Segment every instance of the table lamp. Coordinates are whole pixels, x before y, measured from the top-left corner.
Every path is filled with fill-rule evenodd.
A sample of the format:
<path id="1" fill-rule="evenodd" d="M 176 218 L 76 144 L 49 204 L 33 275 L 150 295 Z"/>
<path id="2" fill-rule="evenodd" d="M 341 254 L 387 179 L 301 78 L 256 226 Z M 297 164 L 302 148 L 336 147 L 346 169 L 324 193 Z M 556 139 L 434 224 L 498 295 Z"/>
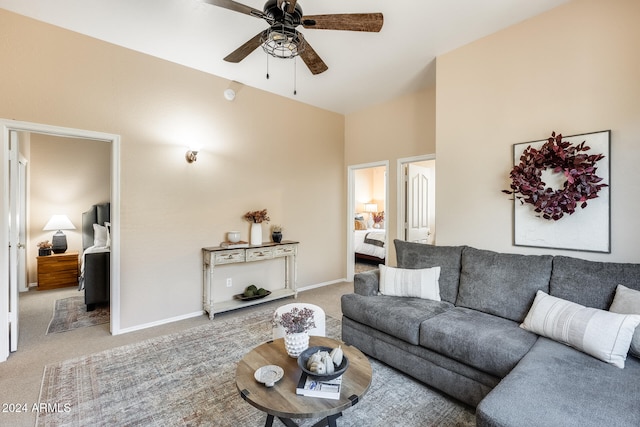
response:
<path id="1" fill-rule="evenodd" d="M 76 228 L 66 215 L 57 214 L 52 216 L 50 220 L 46 224 L 43 229 L 45 231 L 57 230 L 52 239 L 52 251 L 57 254 L 66 252 L 67 248 L 67 243 L 66 236 L 61 230 L 74 230 Z"/>

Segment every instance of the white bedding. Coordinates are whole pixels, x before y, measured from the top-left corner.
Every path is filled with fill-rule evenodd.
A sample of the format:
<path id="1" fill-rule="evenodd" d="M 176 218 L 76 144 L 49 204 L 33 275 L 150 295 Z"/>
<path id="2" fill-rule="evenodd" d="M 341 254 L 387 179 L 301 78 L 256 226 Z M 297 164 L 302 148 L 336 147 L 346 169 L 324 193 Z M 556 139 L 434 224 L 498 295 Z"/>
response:
<path id="1" fill-rule="evenodd" d="M 106 246 L 94 246 L 89 247 L 83 251 L 81 262 L 80 278 L 79 285 L 79 290 L 84 290 L 84 273 L 85 255 L 91 253 L 110 252 L 110 247 Z"/>
<path id="2" fill-rule="evenodd" d="M 356 253 L 363 254 L 376 257 L 384 260 L 386 256 L 386 250 L 384 246 L 379 246 L 375 244 L 366 243 L 364 238 L 381 242 L 385 242 L 386 239 L 385 230 L 379 229 L 371 229 L 367 230 L 354 230 L 354 249 Z"/>

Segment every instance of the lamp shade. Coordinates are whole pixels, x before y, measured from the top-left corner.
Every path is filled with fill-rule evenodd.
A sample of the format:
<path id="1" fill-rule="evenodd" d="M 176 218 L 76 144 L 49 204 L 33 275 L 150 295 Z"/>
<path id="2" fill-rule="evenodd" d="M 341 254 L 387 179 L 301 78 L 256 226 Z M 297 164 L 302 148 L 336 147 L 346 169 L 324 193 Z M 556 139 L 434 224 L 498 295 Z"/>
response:
<path id="1" fill-rule="evenodd" d="M 372 213 L 377 213 L 378 211 L 377 204 L 373 203 L 365 203 L 364 208 L 365 212 Z"/>
<path id="2" fill-rule="evenodd" d="M 57 215 L 53 215 L 43 228 L 44 231 L 55 230 L 73 230 L 77 228 L 72 224 L 69 218 L 65 215 L 55 214 Z"/>

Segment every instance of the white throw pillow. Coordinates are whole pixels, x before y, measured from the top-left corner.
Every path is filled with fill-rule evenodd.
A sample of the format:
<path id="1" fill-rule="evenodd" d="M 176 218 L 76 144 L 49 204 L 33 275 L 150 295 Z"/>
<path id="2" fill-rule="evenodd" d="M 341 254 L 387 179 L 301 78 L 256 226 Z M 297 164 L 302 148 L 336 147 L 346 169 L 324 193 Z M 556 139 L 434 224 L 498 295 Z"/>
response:
<path id="1" fill-rule="evenodd" d="M 640 291 L 630 289 L 622 285 L 618 285 L 616 289 L 616 293 L 609 310 L 611 312 L 623 314 L 635 314 L 640 315 Z M 640 327 L 636 327 L 635 333 L 631 342 L 630 352 L 637 357 L 640 357 Z"/>
<path id="2" fill-rule="evenodd" d="M 524 321 L 520 326 L 524 329 L 568 345 L 619 368 L 623 368 L 635 328 L 640 322 L 640 315 L 624 315 L 587 307 L 549 295 L 541 291 L 537 291 L 533 304 Z"/>
<path id="3" fill-rule="evenodd" d="M 104 223 L 106 230 L 107 234 L 106 247 L 109 248 L 110 248 L 111 244 L 111 224 L 110 222 L 106 222 Z"/>
<path id="4" fill-rule="evenodd" d="M 415 297 L 439 301 L 441 300 L 439 286 L 440 267 L 436 267 L 421 269 L 403 269 L 379 265 L 380 273 L 380 283 L 379 290 L 382 295 L 410 297 Z"/>
<path id="5" fill-rule="evenodd" d="M 104 226 L 97 224 L 93 224 L 94 234 L 94 246 L 101 247 L 106 247 L 107 245 L 107 228 Z"/>

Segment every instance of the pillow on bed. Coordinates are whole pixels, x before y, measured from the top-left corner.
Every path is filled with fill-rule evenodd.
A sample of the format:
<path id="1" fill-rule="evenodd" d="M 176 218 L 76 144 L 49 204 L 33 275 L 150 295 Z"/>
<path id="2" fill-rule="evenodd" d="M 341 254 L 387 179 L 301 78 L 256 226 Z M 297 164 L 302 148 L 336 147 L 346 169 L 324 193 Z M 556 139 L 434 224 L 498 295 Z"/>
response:
<path id="1" fill-rule="evenodd" d="M 390 296 L 413 297 L 437 301 L 441 301 L 439 286 L 440 267 L 436 267 L 421 269 L 405 269 L 390 267 L 381 264 L 379 265 L 380 273 L 380 294 Z"/>
<path id="2" fill-rule="evenodd" d="M 111 223 L 109 222 L 105 222 L 106 232 L 107 230 L 107 236 L 106 247 L 109 248 L 110 248 L 111 242 Z"/>
<path id="3" fill-rule="evenodd" d="M 94 246 L 102 247 L 106 247 L 108 238 L 107 227 L 97 224 L 93 224 L 94 234 Z"/>

